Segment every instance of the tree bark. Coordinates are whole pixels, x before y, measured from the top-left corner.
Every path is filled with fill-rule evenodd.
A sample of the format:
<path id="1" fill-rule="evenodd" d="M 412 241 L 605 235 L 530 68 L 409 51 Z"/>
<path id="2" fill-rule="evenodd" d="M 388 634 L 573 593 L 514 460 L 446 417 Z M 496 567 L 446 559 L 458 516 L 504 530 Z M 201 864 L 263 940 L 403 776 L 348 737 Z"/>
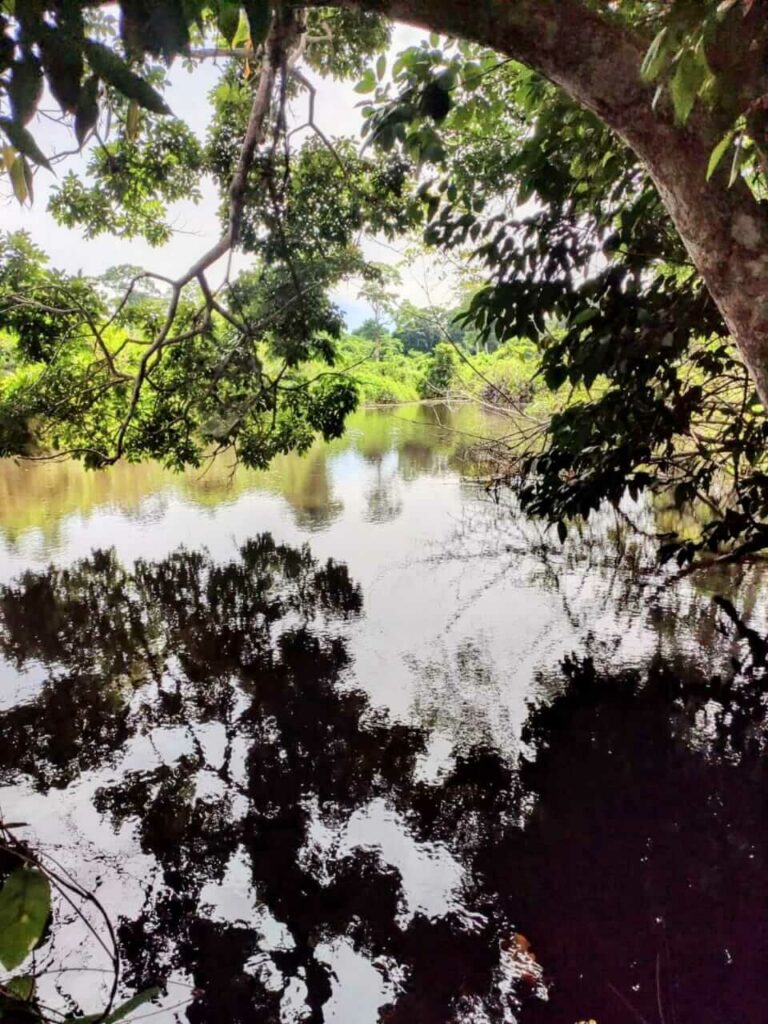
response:
<path id="1" fill-rule="evenodd" d="M 653 89 L 641 80 L 640 67 L 649 42 L 577 0 L 320 0 L 317 6 L 344 6 L 376 11 L 396 20 L 434 31 L 476 41 L 530 66 L 558 85 L 579 104 L 591 110 L 635 152 L 648 171 L 694 263 L 720 311 L 767 410 L 768 401 L 768 217 L 741 179 L 729 190 L 723 170 L 706 182 L 706 170 L 711 150 L 723 133 L 716 119 L 697 109 L 684 127 L 676 124 L 668 103 L 652 109 Z"/>

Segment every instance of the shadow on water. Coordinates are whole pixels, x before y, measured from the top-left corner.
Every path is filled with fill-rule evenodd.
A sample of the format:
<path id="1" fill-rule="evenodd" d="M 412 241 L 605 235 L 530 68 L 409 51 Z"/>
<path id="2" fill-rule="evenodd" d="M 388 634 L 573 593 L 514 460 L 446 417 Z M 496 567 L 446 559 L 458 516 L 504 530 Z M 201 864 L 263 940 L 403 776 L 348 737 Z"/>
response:
<path id="1" fill-rule="evenodd" d="M 0 714 L 0 783 L 45 795 L 93 782 L 93 804 L 116 834 L 139 845 L 144 870 L 135 907 L 115 906 L 125 982 L 130 989 L 182 978 L 193 992 L 180 1014 L 191 1022 L 401 1022 L 411 1024 L 507 1021 L 684 1024 L 760 1023 L 768 1003 L 768 874 L 765 861 L 765 687 L 759 669 L 711 680 L 659 660 L 637 673 L 598 671 L 591 660 L 569 659 L 538 687 L 549 698 L 529 707 L 517 757 L 488 746 L 453 752 L 438 768 L 429 768 L 429 730 L 392 721 L 355 688 L 349 671 L 348 629 L 363 612 L 363 595 L 342 564 L 316 562 L 309 549 L 278 546 L 266 534 L 246 544 L 228 564 L 182 549 L 162 560 L 125 567 L 107 550 L 65 568 L 26 574 L 0 592 L 0 652 L 20 672 L 39 669 L 35 693 Z M 50 962 L 71 957 L 71 951 L 50 949 Z"/>

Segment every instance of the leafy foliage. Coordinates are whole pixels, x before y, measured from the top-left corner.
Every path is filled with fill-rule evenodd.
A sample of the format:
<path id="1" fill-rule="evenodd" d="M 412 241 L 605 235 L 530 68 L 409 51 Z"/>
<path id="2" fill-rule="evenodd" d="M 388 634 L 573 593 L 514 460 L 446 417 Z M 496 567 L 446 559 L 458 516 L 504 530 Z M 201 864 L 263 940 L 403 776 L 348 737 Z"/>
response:
<path id="1" fill-rule="evenodd" d="M 358 397 L 354 383 L 330 372 L 343 322 L 327 293 L 344 275 L 370 273 L 357 241 L 360 231 L 403 228 L 407 170 L 402 162 L 362 159 L 348 141 L 311 140 L 294 160 L 276 144 L 287 132 L 275 83 L 273 127 L 262 126 L 251 170 L 238 195 L 236 241 L 256 258 L 253 268 L 215 297 L 201 272 L 178 284 L 140 272 L 125 280 L 125 294 L 48 270 L 41 255 L 16 236 L 3 243 L 0 295 L 8 314 L 3 321 L 23 364 L 0 384 L 0 450 L 7 454 L 37 450 L 67 452 L 96 467 L 119 458 L 159 458 L 169 466 L 199 465 L 206 453 L 230 447 L 250 466 L 265 466 L 277 453 L 308 448 L 315 436 L 336 437 Z M 178 199 L 197 198 L 200 173 L 209 172 L 221 188 L 223 231 L 232 230 L 231 181 L 240 160 L 255 91 L 249 64 L 238 57 L 228 64 L 213 98 L 215 115 L 205 152 L 184 123 L 171 119 L 161 98 L 164 71 L 145 62 L 155 56 L 168 60 L 211 30 L 254 55 L 272 21 L 270 7 L 255 0 L 247 4 L 197 5 L 192 18 L 189 6 L 122 3 L 120 29 L 124 57 L 116 52 L 108 20 L 96 15 L 81 18 L 79 75 L 92 71 L 77 96 L 66 90 L 79 139 L 97 130 L 105 103 L 117 132 L 91 149 L 87 182 L 70 172 L 55 191 L 49 209 L 62 224 L 82 227 L 86 235 L 142 236 L 157 246 L 171 237 L 166 208 Z M 387 30 L 377 18 L 320 12 L 313 18 L 312 61 L 342 76 L 355 70 L 369 49 L 386 41 Z M 14 101 L 20 130 L 33 113 L 38 95 Z M 2 25 L 23 40 L 27 22 L 16 18 Z M 326 369 L 312 378 L 301 366 L 318 358 Z M 324 45 L 342 31 L 346 44 L 332 51 Z M 36 83 L 51 72 L 34 65 Z M 22 158 L 11 153 L 6 160 L 12 170 Z"/>
<path id="2" fill-rule="evenodd" d="M 34 423 L 37 444 L 71 451 L 96 466 L 120 457 L 160 457 L 175 467 L 200 462 L 207 445 L 232 446 L 254 466 L 291 446 L 304 449 L 315 430 L 332 437 L 354 403 L 354 387 L 332 372 L 342 325 L 328 293 L 341 280 L 357 274 L 375 288 L 378 275 L 359 245 L 362 232 L 393 236 L 421 229 L 427 244 L 481 265 L 488 280 L 462 312 L 459 328 L 477 349 L 525 339 L 539 350 L 541 377 L 554 393 L 573 399 L 552 417 L 543 442 L 515 465 L 527 509 L 559 523 L 645 490 L 671 494 L 676 505 L 706 504 L 712 517 L 700 537 L 671 538 L 665 552 L 683 563 L 702 551 L 754 550 L 767 539 L 768 477 L 762 453 L 766 436 L 758 400 L 727 339 L 724 326 L 639 162 L 594 115 L 578 108 L 533 72 L 478 46 L 433 38 L 388 62 L 382 52 L 389 35 L 376 4 L 355 12 L 325 6 L 302 13 L 263 2 L 121 0 L 118 27 L 90 4 L 3 5 L 0 25 L 0 125 L 8 140 L 2 157 L 17 199 L 32 200 L 32 165 L 47 163 L 30 130 L 46 81 L 82 143 L 94 136 L 87 184 L 67 175 L 55 195 L 51 210 L 63 223 L 159 243 L 169 238 L 166 205 L 195 193 L 200 173 L 211 174 L 222 193 L 222 241 L 253 254 L 255 267 L 216 297 L 201 270 L 137 305 L 131 293 L 109 310 L 93 284 L 29 269 L 33 301 L 21 303 L 10 263 L 3 273 L 8 329 L 25 364 L 2 384 L 0 435 L 5 453 L 23 451 Z M 607 7 L 596 0 L 591 6 L 647 42 L 641 75 L 656 86 L 655 106 L 669 122 L 705 126 L 712 153 L 701 174 L 723 188 L 743 179 L 759 198 L 763 193 L 768 85 L 763 66 L 768 40 L 763 0 L 645 0 Z M 185 127 L 168 116 L 161 62 L 195 59 L 195 47 L 212 42 L 232 49 L 212 98 L 213 117 L 204 151 Z M 312 85 L 294 64 L 300 55 L 313 70 L 338 77 L 356 76 L 367 123 L 365 150 L 317 131 Z M 285 103 L 300 96 L 307 104 L 310 139 L 293 152 Z M 407 345 L 433 349 L 439 339 L 411 325 L 399 325 Z M 438 391 L 445 389 L 448 355 L 433 359 Z M 319 360 L 329 369 L 313 380 L 301 367 Z M 99 127 L 112 118 L 117 134 L 102 141 Z M 263 84 L 265 93 L 254 135 L 252 117 Z M 457 325 L 443 323 L 440 332 L 457 342 Z"/>
<path id="3" fill-rule="evenodd" d="M 456 374 L 456 358 L 453 348 L 444 342 L 439 342 L 432 351 L 421 389 L 424 398 L 445 398 L 449 393 Z"/>
<path id="4" fill-rule="evenodd" d="M 768 491 L 762 452 L 766 431 L 757 396 L 727 339 L 721 317 L 689 261 L 656 192 L 635 159 L 593 115 L 579 109 L 529 71 L 462 44 L 445 50 L 424 44 L 401 55 L 395 68 L 394 93 L 380 86 L 368 110 L 368 134 L 384 151 L 401 151 L 426 168 L 421 193 L 425 239 L 433 246 L 468 254 L 488 273 L 488 283 L 477 292 L 459 321 L 482 337 L 503 342 L 526 337 L 538 348 L 541 375 L 554 393 L 566 388 L 571 400 L 551 417 L 543 443 L 514 463 L 525 508 L 558 523 L 646 490 L 669 493 L 678 507 L 708 504 L 711 517 L 700 537 L 665 537 L 662 553 L 684 564 L 703 550 L 755 550 L 765 545 Z M 451 82 L 452 109 L 436 120 L 417 100 L 435 82 Z"/>
<path id="5" fill-rule="evenodd" d="M 80 175 L 70 171 L 53 194 L 49 207 L 56 221 L 68 227 L 82 226 L 86 238 L 92 238 L 102 234 L 130 238 L 140 235 L 155 246 L 165 244 L 171 238 L 171 228 L 166 218 L 168 205 L 182 199 L 199 200 L 199 183 L 203 162 L 200 147 L 191 131 L 181 121 L 167 120 L 157 123 L 144 119 L 139 130 L 129 130 L 126 107 L 126 122 L 118 136 L 112 141 L 93 150 L 87 171 L 94 184 L 86 184 Z"/>

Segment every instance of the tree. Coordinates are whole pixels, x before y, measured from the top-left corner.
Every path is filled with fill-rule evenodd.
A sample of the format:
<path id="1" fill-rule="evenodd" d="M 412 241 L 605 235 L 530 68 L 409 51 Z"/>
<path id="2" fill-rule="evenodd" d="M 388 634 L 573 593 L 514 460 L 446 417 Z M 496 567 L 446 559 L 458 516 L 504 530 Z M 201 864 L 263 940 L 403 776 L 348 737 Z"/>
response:
<path id="1" fill-rule="evenodd" d="M 133 434 L 147 378 L 161 373 L 167 351 L 194 343 L 219 318 L 251 344 L 253 332 L 211 294 L 206 274 L 213 262 L 237 244 L 253 252 L 285 282 L 270 298 L 308 308 L 318 296 L 302 282 L 320 277 L 319 288 L 361 267 L 350 246 L 361 227 L 394 233 L 423 224 L 433 245 L 473 244 L 492 270 L 492 285 L 473 301 L 468 322 L 500 337 L 522 328 L 554 343 L 544 345 L 547 381 L 585 384 L 607 375 L 615 385 L 593 429 L 579 408 L 552 423 L 550 458 L 530 466 L 529 507 L 555 518 L 584 513 L 627 487 L 638 491 L 656 480 L 641 468 L 683 437 L 688 468 L 678 481 L 680 500 L 689 500 L 714 479 L 723 435 L 696 437 L 695 419 L 708 419 L 701 395 L 681 384 L 681 361 L 694 359 L 694 373 L 741 391 L 738 437 L 723 442 L 739 455 L 730 471 L 740 493 L 715 514 L 707 544 L 738 541 L 752 549 L 766 545 L 767 479 L 758 465 L 764 439 L 760 407 L 768 398 L 768 266 L 764 261 L 767 0 L 630 0 L 620 5 L 593 0 L 488 0 L 479 13 L 459 0 L 387 0 L 307 4 L 301 9 L 254 0 L 244 4 L 122 1 L 121 44 L 111 36 L 99 3 L 51 3 L 4 7 L 0 75 L 4 85 L 5 163 L 18 198 L 30 197 L 32 163 L 48 163 L 28 129 L 45 78 L 82 141 L 99 131 L 99 109 L 106 101 L 120 127 L 119 138 L 95 150 L 91 191 L 64 181 L 53 213 L 93 230 L 96 220 L 116 231 L 157 233 L 157 207 L 189 186 L 188 167 L 201 160 L 219 181 L 224 202 L 223 237 L 185 275 L 170 284 L 169 320 L 158 327 L 140 359 L 99 388 L 113 403 L 111 444 L 96 445 L 96 463 L 122 456 Z M 345 170 L 350 157 L 318 133 L 314 153 L 291 155 L 284 103 L 290 91 L 305 90 L 313 128 L 313 94 L 299 61 L 327 73 L 361 75 L 359 91 L 376 94 L 367 109 L 369 141 L 389 162 L 359 158 L 352 190 Z M 202 158 L 182 128 L 158 132 L 159 148 L 144 145 L 145 134 L 167 115 L 157 57 L 206 57 L 212 32 L 218 36 L 213 52 L 233 58 L 218 91 L 211 143 Z M 399 95 L 385 95 L 382 60 L 368 67 L 387 37 L 380 16 L 399 19 L 473 42 L 454 59 L 440 40 L 394 66 Z M 491 195 L 491 165 L 502 179 L 510 163 L 518 169 L 518 199 L 534 195 L 540 206 L 519 231 L 509 207 L 478 217 Z M 596 358 L 596 328 L 617 316 L 622 340 L 641 338 L 638 355 Z M 691 326 L 695 309 L 707 339 L 729 334 L 758 394 L 743 380 L 727 343 L 693 352 Z M 623 431 L 620 363 L 632 363 L 636 422 Z M 305 316 L 291 319 L 293 352 L 308 355 L 318 323 Z M 187 286 L 199 291 L 198 313 L 178 332 L 175 319 Z M 522 123 L 526 116 L 543 126 L 547 157 L 538 163 Z M 465 117 L 468 144 L 447 146 L 439 128 Z M 643 300 L 651 296 L 650 315 L 673 327 L 660 334 L 642 322 Z M 418 174 L 431 165 L 446 172 L 438 192 Z M 472 195 L 468 187 L 480 160 L 486 195 Z M 334 243 L 320 269 L 312 247 L 327 237 Z M 644 260 L 624 249 L 626 240 L 651 244 Z M 225 439 L 235 444 L 243 422 L 237 414 Z M 5 420 L 24 414 L 25 403 L 16 396 Z M 609 260 L 609 270 L 596 272 L 589 251 Z M 183 371 L 186 385 L 202 368 L 192 359 Z M 697 445 L 709 450 L 691 470 L 690 450 Z M 251 458 L 265 436 L 263 423 L 257 441 L 240 447 Z M 135 457 L 159 451 L 159 444 L 135 446 Z M 485 132 L 473 92 L 486 101 Z M 278 387 L 266 416 L 277 419 Z M 182 436 L 206 420 L 192 417 Z M 671 272 L 688 261 L 696 273 Z M 545 299 L 540 316 L 530 304 Z M 610 453 L 598 466 L 594 452 Z"/>
<path id="2" fill-rule="evenodd" d="M 713 149 L 735 123 L 743 133 L 744 143 L 760 151 L 764 144 L 765 48 L 768 31 L 762 0 L 661 4 L 652 0 L 628 2 L 617 12 L 612 5 L 571 0 L 490 0 L 477 18 L 458 0 L 378 0 L 368 8 L 376 13 L 484 44 L 527 64 L 561 86 L 575 101 L 591 110 L 634 149 L 650 173 L 681 236 L 728 323 L 762 397 L 768 399 L 768 334 L 759 301 L 765 292 L 765 270 L 759 258 L 765 229 L 763 213 L 750 189 L 740 181 L 728 190 L 723 170 L 707 181 L 704 172 Z M 84 55 L 95 75 L 129 96 L 131 100 L 161 113 L 167 110 L 162 99 L 101 44 L 84 36 L 83 10 L 100 4 L 52 4 L 50 12 L 42 4 L 17 9 L 18 27 L 4 14 L 5 62 L 12 116 L 2 123 L 10 144 L 24 157 L 46 163 L 23 127 L 36 106 L 43 72 L 64 108 L 78 114 L 81 136 L 95 126 L 93 87 L 81 85 Z M 158 53 L 169 59 L 189 46 L 191 10 L 173 2 L 160 6 L 161 14 L 126 0 L 123 6 L 123 36 L 129 53 Z M 250 42 L 261 43 L 269 30 L 270 4 L 253 0 L 245 5 Z M 673 64 L 672 87 L 674 103 L 651 104 L 653 89 L 646 78 L 667 60 Z M 270 43 L 279 45 L 284 56 L 297 33 L 295 18 L 290 28 L 272 28 Z M 661 14 L 668 14 L 664 39 L 657 36 L 650 51 L 646 27 Z M 711 111 L 695 100 L 706 88 L 718 94 Z M 25 56 L 14 63 L 12 41 L 20 27 Z M 203 17 L 207 4 L 193 4 L 195 17 Z M 223 28 L 227 7 L 215 4 Z M 337 6 L 366 10 L 365 1 Z M 40 45 L 41 58 L 27 49 L 34 41 Z M 51 13 L 55 27 L 42 18 Z M 64 49 L 68 60 L 58 59 Z"/>
<path id="3" fill-rule="evenodd" d="M 381 359 L 383 343 L 390 336 L 385 323 L 392 315 L 395 299 L 393 289 L 401 282 L 397 269 L 385 264 L 371 264 L 358 294 L 371 308 L 373 316 L 365 321 L 361 328 L 360 337 L 366 338 L 374 343 L 374 359 Z"/>
<path id="4" fill-rule="evenodd" d="M 454 381 L 456 372 L 456 365 L 454 349 L 451 345 L 440 341 L 434 348 L 431 354 L 426 374 L 421 387 L 422 394 L 426 398 L 442 398 L 447 396 Z"/>
<path id="5" fill-rule="evenodd" d="M 462 342 L 465 331 L 455 322 L 456 317 L 455 311 L 446 311 L 430 308 L 420 309 L 410 302 L 405 300 L 396 310 L 394 335 L 401 340 L 405 351 L 418 351 L 431 352 L 439 342 L 447 340 L 454 344 Z"/>

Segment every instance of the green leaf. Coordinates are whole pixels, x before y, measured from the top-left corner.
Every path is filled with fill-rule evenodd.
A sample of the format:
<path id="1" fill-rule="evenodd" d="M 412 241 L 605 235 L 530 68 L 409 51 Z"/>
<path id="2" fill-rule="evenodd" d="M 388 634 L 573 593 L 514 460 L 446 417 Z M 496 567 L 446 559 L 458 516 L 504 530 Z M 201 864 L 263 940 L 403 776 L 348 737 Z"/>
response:
<path id="1" fill-rule="evenodd" d="M 142 107 L 158 114 L 166 115 L 172 113 L 161 95 L 147 82 L 130 70 L 123 60 L 105 45 L 89 39 L 85 41 L 85 50 L 86 56 L 94 72 L 128 99 L 136 100 Z"/>
<path id="2" fill-rule="evenodd" d="M 127 1017 L 135 1010 L 160 995 L 161 991 L 159 987 L 155 986 L 139 993 L 121 1004 L 110 1013 L 106 1018 L 101 1014 L 94 1014 L 83 1017 L 67 1018 L 67 1020 L 77 1024 L 94 1024 L 98 1022 L 102 1024 L 116 1024 Z"/>
<path id="3" fill-rule="evenodd" d="M 7 118 L 0 118 L 0 126 L 14 147 L 34 162 L 50 170 L 51 166 L 46 156 L 40 149 L 32 136 L 27 129 Z"/>
<path id="4" fill-rule="evenodd" d="M 580 325 L 588 322 L 599 316 L 599 310 L 594 307 L 588 307 L 579 311 L 571 320 L 571 325 L 574 326 Z"/>
<path id="5" fill-rule="evenodd" d="M 42 936 L 50 911 L 50 886 L 46 877 L 37 868 L 21 867 L 11 873 L 0 891 L 0 961 L 6 969 L 12 970 L 23 962 Z"/>
<path id="6" fill-rule="evenodd" d="M 686 50 L 678 61 L 675 72 L 670 84 L 670 91 L 676 116 L 681 123 L 686 122 L 693 108 L 697 95 L 707 76 L 707 70 L 706 66 L 693 50 Z"/>
<path id="7" fill-rule="evenodd" d="M 372 69 L 367 69 L 359 81 L 354 88 L 357 93 L 364 94 L 372 92 L 376 86 L 376 80 L 375 75 Z"/>
<path id="8" fill-rule="evenodd" d="M 564 521 L 560 520 L 557 524 L 557 529 L 558 537 L 561 543 L 564 543 L 567 537 L 568 531 L 567 527 Z"/>
<path id="9" fill-rule="evenodd" d="M 387 61 L 386 54 L 380 54 L 377 61 L 376 68 L 376 77 L 380 82 L 383 78 L 386 70 Z"/>
<path id="10" fill-rule="evenodd" d="M 89 135 L 97 124 L 99 113 L 98 97 L 99 91 L 99 79 L 97 75 L 92 75 L 86 81 L 81 90 L 75 114 L 75 134 L 81 148 Z"/>
<path id="11" fill-rule="evenodd" d="M 263 43 L 268 33 L 272 18 L 272 10 L 269 0 L 246 0 L 245 5 L 246 14 L 249 24 L 251 44 L 254 49 Z"/>
<path id="12" fill-rule="evenodd" d="M 220 0 L 217 21 L 218 30 L 227 43 L 231 46 L 237 32 L 240 21 L 240 4 L 231 0 Z"/>
<path id="13" fill-rule="evenodd" d="M 132 142 L 137 139 L 140 125 L 140 107 L 136 101 L 132 100 L 128 107 L 126 118 L 126 138 Z"/>
<path id="14" fill-rule="evenodd" d="M 706 180 L 709 181 L 717 168 L 726 152 L 734 140 L 735 134 L 735 130 L 730 130 L 713 149 L 710 155 L 706 175 Z"/>
<path id="15" fill-rule="evenodd" d="M 34 179 L 32 169 L 27 158 L 21 157 L 26 186 L 30 205 L 32 205 L 34 200 Z"/>
<path id="16" fill-rule="evenodd" d="M 238 28 L 232 41 L 233 48 L 239 48 L 244 47 L 250 38 L 250 28 L 248 19 L 244 11 L 240 11 L 239 16 Z"/>
<path id="17" fill-rule="evenodd" d="M 24 165 L 25 161 L 24 157 L 19 154 L 9 169 L 9 175 L 15 196 L 20 205 L 24 205 L 30 197 L 27 181 L 27 176 Z"/>
<path id="18" fill-rule="evenodd" d="M 666 25 L 655 37 L 647 50 L 641 66 L 641 77 L 646 81 L 653 81 L 663 69 L 668 56 L 669 33 Z"/>

